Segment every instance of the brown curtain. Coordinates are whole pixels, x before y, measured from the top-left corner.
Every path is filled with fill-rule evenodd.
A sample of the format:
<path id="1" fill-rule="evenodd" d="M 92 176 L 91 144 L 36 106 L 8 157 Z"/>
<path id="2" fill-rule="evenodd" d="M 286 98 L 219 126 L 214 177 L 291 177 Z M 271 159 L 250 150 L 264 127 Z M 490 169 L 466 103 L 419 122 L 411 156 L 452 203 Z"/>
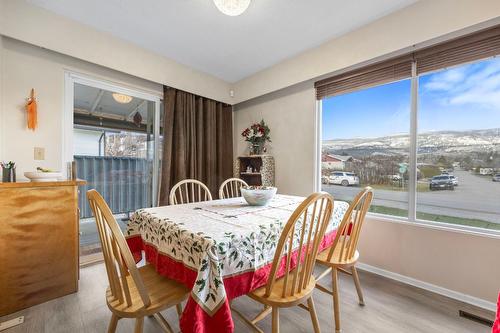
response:
<path id="1" fill-rule="evenodd" d="M 160 193 L 160 205 L 167 205 L 170 189 L 179 181 L 190 178 L 199 180 L 206 184 L 214 198 L 218 198 L 218 188 L 225 179 L 232 177 L 233 154 L 232 143 L 232 106 L 191 94 L 183 91 L 168 87 L 164 87 L 164 122 L 163 127 L 164 139 Z"/>

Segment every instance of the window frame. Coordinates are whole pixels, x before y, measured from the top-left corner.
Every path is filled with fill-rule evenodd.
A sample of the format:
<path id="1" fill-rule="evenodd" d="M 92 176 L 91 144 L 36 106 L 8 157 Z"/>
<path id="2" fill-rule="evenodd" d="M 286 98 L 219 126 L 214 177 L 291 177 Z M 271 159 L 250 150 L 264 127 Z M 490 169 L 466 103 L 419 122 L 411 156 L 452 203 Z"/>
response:
<path id="1" fill-rule="evenodd" d="M 403 217 L 370 212 L 367 213 L 368 218 L 388 222 L 403 224 L 437 230 L 469 234 L 491 238 L 500 239 L 500 230 L 485 229 L 483 228 L 435 221 L 421 220 L 416 217 L 417 209 L 417 158 L 418 144 L 419 80 L 420 77 L 432 73 L 480 61 L 484 61 L 495 57 L 490 57 L 485 59 L 464 63 L 430 72 L 418 74 L 416 61 L 412 61 L 412 74 L 410 78 L 411 82 L 410 107 L 410 125 L 409 134 L 410 138 L 409 155 L 409 171 L 408 206 L 408 217 Z M 314 187 L 315 191 L 321 191 L 322 186 L 321 179 L 322 127 L 323 99 L 316 100 L 315 125 L 315 172 Z M 390 82 L 379 85 L 389 84 Z"/>

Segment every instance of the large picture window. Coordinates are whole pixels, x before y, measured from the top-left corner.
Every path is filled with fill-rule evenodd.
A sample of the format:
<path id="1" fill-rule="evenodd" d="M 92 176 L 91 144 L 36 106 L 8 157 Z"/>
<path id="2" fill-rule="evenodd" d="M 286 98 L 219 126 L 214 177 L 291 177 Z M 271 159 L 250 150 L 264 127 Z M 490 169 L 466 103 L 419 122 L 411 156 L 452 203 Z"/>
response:
<path id="1" fill-rule="evenodd" d="M 417 218 L 427 220 L 467 225 L 491 229 L 500 229 L 500 59 L 494 58 L 487 60 L 455 67 L 419 77 L 419 89 L 417 171 L 419 176 L 417 202 Z"/>
<path id="2" fill-rule="evenodd" d="M 408 204 L 408 182 L 410 107 L 410 80 L 403 80 L 325 99 L 323 100 L 322 129 L 322 147 L 321 168 L 322 190 L 329 192 L 338 200 L 351 201 L 363 186 L 370 186 L 376 189 L 377 196 L 370 210 L 375 212 L 392 215 L 407 216 Z"/>
<path id="3" fill-rule="evenodd" d="M 500 58 L 491 58 L 435 71 L 419 73 L 415 70 L 405 79 L 387 83 L 360 86 L 340 93 L 333 90 L 334 96 L 321 96 L 322 123 L 321 160 L 321 189 L 330 193 L 337 199 L 350 201 L 362 186 L 372 186 L 375 190 L 372 212 L 386 215 L 494 230 L 500 229 Z"/>

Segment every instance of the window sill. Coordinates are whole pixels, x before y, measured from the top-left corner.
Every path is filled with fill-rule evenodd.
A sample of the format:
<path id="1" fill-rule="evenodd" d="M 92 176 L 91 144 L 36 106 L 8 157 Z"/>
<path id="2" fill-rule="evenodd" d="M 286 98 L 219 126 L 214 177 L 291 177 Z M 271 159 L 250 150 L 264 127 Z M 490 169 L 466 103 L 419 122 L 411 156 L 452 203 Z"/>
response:
<path id="1" fill-rule="evenodd" d="M 421 220 L 411 220 L 407 218 L 400 217 L 374 213 L 368 213 L 366 218 L 379 220 L 385 222 L 389 222 L 402 224 L 412 226 L 431 229 L 452 232 L 466 234 L 483 237 L 498 239 L 500 239 L 500 230 L 490 230 L 468 226 L 462 225 L 455 225 L 446 223 Z"/>

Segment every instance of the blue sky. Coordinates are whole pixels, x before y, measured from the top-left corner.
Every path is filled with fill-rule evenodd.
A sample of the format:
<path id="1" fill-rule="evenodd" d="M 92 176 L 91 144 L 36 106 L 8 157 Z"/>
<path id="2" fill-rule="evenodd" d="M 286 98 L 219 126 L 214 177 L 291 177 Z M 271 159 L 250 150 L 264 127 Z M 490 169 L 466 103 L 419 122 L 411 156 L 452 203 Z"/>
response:
<path id="1" fill-rule="evenodd" d="M 467 65 L 460 66 L 427 75 L 421 76 L 419 80 L 419 132 L 447 130 L 462 130 L 496 128 L 500 127 L 500 59 L 494 58 L 489 60 Z M 323 139 L 366 137 L 376 137 L 409 132 L 410 106 L 410 79 L 329 98 L 323 100 Z"/>

